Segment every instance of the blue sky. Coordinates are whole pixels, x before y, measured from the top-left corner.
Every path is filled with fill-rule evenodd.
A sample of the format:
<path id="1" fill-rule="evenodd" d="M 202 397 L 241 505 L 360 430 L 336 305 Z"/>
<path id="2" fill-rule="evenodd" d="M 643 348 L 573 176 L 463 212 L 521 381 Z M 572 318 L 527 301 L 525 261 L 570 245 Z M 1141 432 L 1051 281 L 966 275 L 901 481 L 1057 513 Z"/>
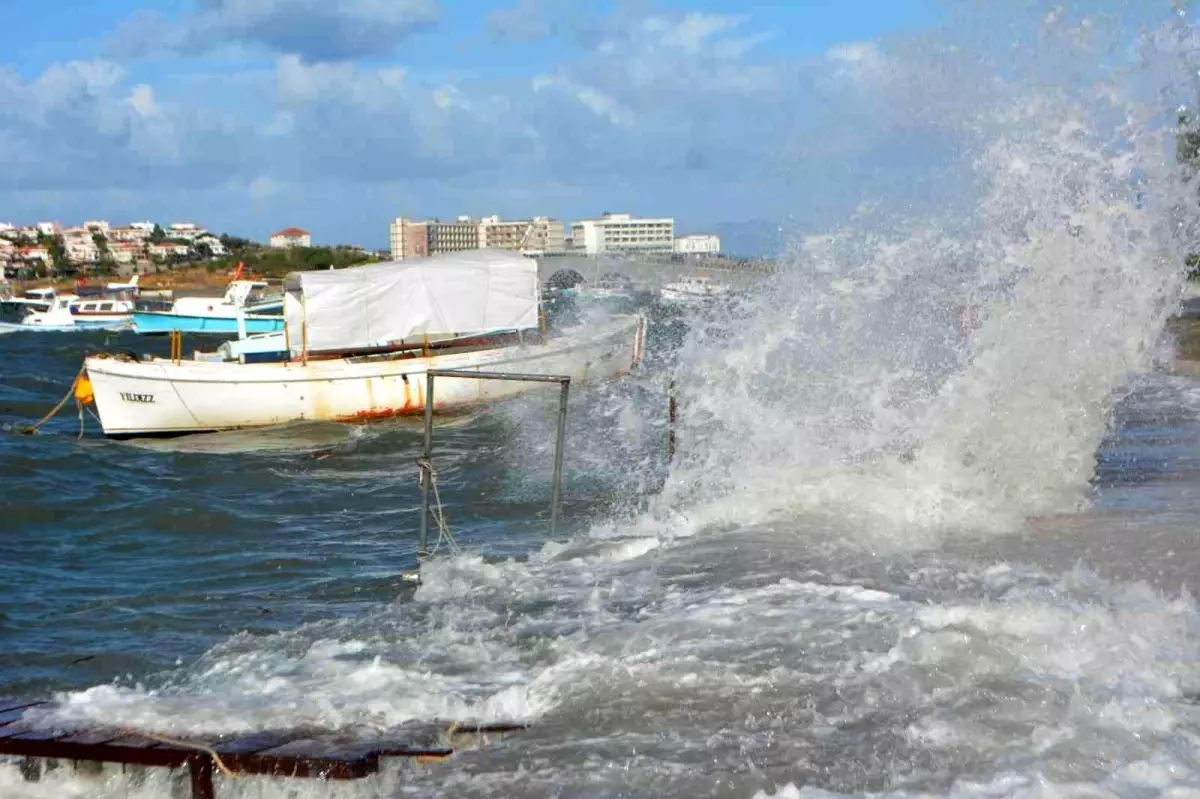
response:
<path id="1" fill-rule="evenodd" d="M 311 230 L 318 242 L 383 246 L 392 216 L 549 215 L 568 220 L 612 210 L 675 215 L 684 233 L 731 223 L 791 224 L 852 206 L 860 199 L 845 189 L 846 178 L 880 163 L 899 123 L 879 122 L 872 97 L 850 97 L 863 78 L 881 69 L 888 43 L 916 37 L 938 24 L 944 9 L 933 0 L 812 0 L 805 2 L 493 0 L 101 0 L 88 4 L 0 0 L 0 159 L 0 221 L 111 219 L 194 220 L 221 231 L 263 239 L 274 229 L 295 225 Z M 923 162 L 919 145 L 911 150 L 914 169 Z M 913 178 L 901 167 L 895 180 Z"/>

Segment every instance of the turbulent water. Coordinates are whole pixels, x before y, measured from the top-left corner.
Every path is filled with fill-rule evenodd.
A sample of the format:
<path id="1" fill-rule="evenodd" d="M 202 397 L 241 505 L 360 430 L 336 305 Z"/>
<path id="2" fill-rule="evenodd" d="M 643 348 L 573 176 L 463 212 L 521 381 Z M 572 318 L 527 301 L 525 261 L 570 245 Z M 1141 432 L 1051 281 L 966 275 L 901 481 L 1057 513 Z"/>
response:
<path id="1" fill-rule="evenodd" d="M 781 271 L 728 303 L 681 317 L 652 306 L 652 357 L 641 374 L 573 397 L 567 464 L 567 530 L 546 537 L 554 397 L 540 394 L 442 424 L 437 435 L 440 490 L 463 554 L 428 563 L 419 589 L 396 579 L 415 556 L 417 429 L 407 423 L 356 428 L 307 424 L 141 445 L 75 438 L 78 420 L 67 414 L 36 437 L 4 436 L 0 678 L 9 694 L 58 693 L 61 717 L 172 732 L 237 732 L 304 724 L 381 729 L 416 719 L 529 721 L 528 731 L 440 764 L 348 785 L 223 781 L 221 796 L 939 796 L 1200 796 L 1200 609 L 1187 589 L 1200 569 L 1200 383 L 1161 370 L 1171 353 L 1161 333 L 1183 290 L 1183 259 L 1198 248 L 1195 177 L 1175 161 L 1176 119 L 1196 101 L 1195 35 L 1185 9 L 1094 3 L 1092 16 L 1026 2 L 1005 10 L 952 5 L 944 29 L 919 41 L 890 43 L 836 78 L 877 105 L 882 126 L 951 143 L 933 198 L 883 197 L 865 185 L 863 207 L 834 231 L 798 231 Z M 12 335 L 0 339 L 0 422 L 35 419 L 67 386 L 85 347 L 146 347 L 130 337 Z M 0 796 L 163 796 L 167 777 L 54 773 L 35 784 L 0 766 Z M 679 397 L 678 454 L 667 464 L 664 386 L 671 380 Z"/>

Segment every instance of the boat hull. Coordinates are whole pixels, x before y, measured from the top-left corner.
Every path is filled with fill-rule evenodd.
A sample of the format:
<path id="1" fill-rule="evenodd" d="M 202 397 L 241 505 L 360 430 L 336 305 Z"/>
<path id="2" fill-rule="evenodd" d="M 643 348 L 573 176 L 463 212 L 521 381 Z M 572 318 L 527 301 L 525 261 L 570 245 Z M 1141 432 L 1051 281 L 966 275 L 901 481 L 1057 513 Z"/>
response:
<path id="1" fill-rule="evenodd" d="M 142 334 L 158 334 L 174 332 L 224 334 L 237 335 L 239 331 L 237 317 L 199 316 L 147 311 L 138 311 L 133 314 L 133 325 L 135 332 Z M 245 318 L 245 330 L 247 334 L 269 333 L 283 331 L 284 323 L 282 316 L 259 317 L 248 314 Z"/>
<path id="2" fill-rule="evenodd" d="M 128 317 L 125 318 L 75 320 L 70 324 L 49 324 L 0 322 L 0 332 L 32 331 L 39 332 L 74 332 L 103 330 L 108 331 L 117 331 L 130 329 L 132 322 Z"/>
<path id="3" fill-rule="evenodd" d="M 113 437 L 157 436 L 269 426 L 299 420 L 358 423 L 424 413 L 427 369 L 460 369 L 569 375 L 576 382 L 610 379 L 625 374 L 640 360 L 645 338 L 645 321 L 640 317 L 627 317 L 594 329 L 572 333 L 546 343 L 424 357 L 245 364 L 157 359 L 142 362 L 97 356 L 85 360 L 104 434 Z M 435 411 L 465 409 L 535 389 L 538 384 L 441 377 L 435 382 Z"/>

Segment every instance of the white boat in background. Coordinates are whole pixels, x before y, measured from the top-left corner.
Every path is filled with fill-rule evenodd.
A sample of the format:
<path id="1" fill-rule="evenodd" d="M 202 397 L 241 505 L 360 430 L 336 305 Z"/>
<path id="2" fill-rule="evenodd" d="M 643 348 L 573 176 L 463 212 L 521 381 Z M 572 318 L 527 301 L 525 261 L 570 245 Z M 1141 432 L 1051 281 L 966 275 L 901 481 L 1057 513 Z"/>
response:
<path id="1" fill-rule="evenodd" d="M 686 276 L 675 282 L 663 285 L 661 289 L 661 298 L 668 301 L 683 303 L 704 301 L 724 296 L 730 292 L 731 287 L 725 284 L 714 283 L 711 278 L 704 276 Z"/>
<path id="2" fill-rule="evenodd" d="M 22 297 L 7 300 L 0 304 L 0 329 L 66 332 L 97 329 L 114 330 L 128 328 L 131 324 L 134 302 L 121 294 L 81 298 L 72 293 L 61 294 L 53 288 L 27 290 Z"/>
<path id="3" fill-rule="evenodd" d="M 539 292 L 536 261 L 508 251 L 481 250 L 346 269 L 293 273 L 285 283 L 285 337 L 287 361 L 238 363 L 201 356 L 190 360 L 163 358 L 134 359 L 127 356 L 92 356 L 84 361 L 104 433 L 113 437 L 179 434 L 265 426 L 300 420 L 358 423 L 425 412 L 425 372 L 433 368 L 567 375 L 577 382 L 608 379 L 628 373 L 641 360 L 646 324 L 641 316 L 618 316 L 602 326 L 590 326 L 547 338 L 539 332 Z M 461 410 L 534 389 L 537 384 L 446 377 L 438 380 L 435 411 Z"/>

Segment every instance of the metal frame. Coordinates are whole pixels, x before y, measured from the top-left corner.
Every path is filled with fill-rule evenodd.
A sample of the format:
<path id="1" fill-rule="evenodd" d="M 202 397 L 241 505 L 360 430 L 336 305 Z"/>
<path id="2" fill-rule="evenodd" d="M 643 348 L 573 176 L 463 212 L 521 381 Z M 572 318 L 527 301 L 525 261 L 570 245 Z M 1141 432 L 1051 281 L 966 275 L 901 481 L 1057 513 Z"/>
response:
<path id="1" fill-rule="evenodd" d="M 434 382 L 436 377 L 448 377 L 483 380 L 495 380 L 560 384 L 561 388 L 557 424 L 557 437 L 555 450 L 550 530 L 551 537 L 556 533 L 562 494 L 562 475 L 567 406 L 571 378 L 567 376 L 500 372 L 486 372 L 462 370 L 443 370 L 431 369 L 426 372 L 426 389 L 424 401 L 424 439 L 423 462 L 432 472 L 432 445 L 434 398 Z M 421 516 L 418 561 L 428 556 L 427 544 L 429 511 L 429 479 L 421 479 Z"/>

